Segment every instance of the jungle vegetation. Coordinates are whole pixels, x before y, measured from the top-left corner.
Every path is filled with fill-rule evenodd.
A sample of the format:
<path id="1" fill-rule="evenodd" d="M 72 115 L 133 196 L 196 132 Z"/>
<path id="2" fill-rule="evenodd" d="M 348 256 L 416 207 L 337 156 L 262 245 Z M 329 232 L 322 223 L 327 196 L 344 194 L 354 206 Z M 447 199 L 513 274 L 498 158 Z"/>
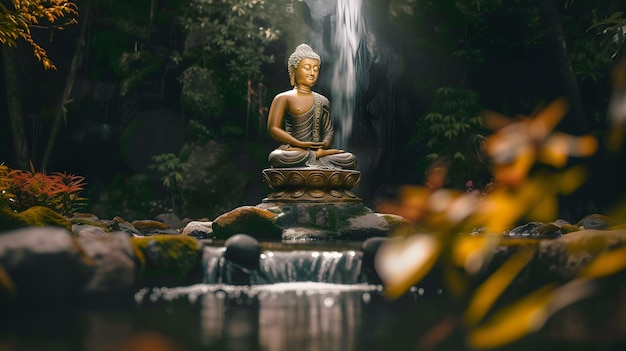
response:
<path id="1" fill-rule="evenodd" d="M 30 161 L 39 172 L 68 172 L 85 176 L 92 210 L 102 216 L 146 217 L 169 209 L 189 217 L 213 216 L 232 204 L 202 209 L 202 203 L 231 201 L 241 203 L 247 196 L 260 199 L 264 191 L 248 184 L 261 181 L 258 173 L 272 144 L 265 134 L 263 120 L 272 96 L 287 85 L 284 63 L 303 18 L 288 10 L 290 1 L 240 0 L 108 1 L 104 0 L 46 1 L 3 0 L 0 4 L 0 41 L 3 51 L 1 75 L 0 161 L 12 168 L 29 169 Z M 561 95 L 571 101 L 570 112 L 559 128 L 574 134 L 592 133 L 605 143 L 607 132 L 607 110 L 612 89 L 611 71 L 621 59 L 626 21 L 620 1 L 532 0 L 396 0 L 379 2 L 367 1 L 393 28 L 398 38 L 395 48 L 399 64 L 397 85 L 399 109 L 393 117 L 393 140 L 399 145 L 409 145 L 410 161 L 390 158 L 389 164 L 403 164 L 390 173 L 407 173 L 420 183 L 431 161 L 445 156 L 453 164 L 450 187 L 462 188 L 468 179 L 478 186 L 486 184 L 486 162 L 480 152 L 480 143 L 488 132 L 481 126 L 480 111 L 487 108 L 509 116 L 525 114 Z M 396 181 L 375 179 L 368 190 L 370 195 Z M 415 75 L 415 65 L 432 65 L 429 76 Z M 237 172 L 241 164 L 250 166 L 254 170 Z M 598 206 L 609 199 L 597 199 Z M 606 153 L 597 157 L 606 161 Z"/>

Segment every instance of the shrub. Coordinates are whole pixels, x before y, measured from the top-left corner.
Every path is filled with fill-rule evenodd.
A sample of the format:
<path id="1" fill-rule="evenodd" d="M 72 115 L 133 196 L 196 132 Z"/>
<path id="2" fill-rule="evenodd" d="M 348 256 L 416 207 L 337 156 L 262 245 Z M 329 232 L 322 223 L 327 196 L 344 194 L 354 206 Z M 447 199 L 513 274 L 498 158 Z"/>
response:
<path id="1" fill-rule="evenodd" d="M 11 169 L 0 163 L 0 206 L 9 208 L 14 211 L 20 212 L 35 206 L 42 206 L 52 209 L 65 216 L 70 215 L 86 205 L 87 199 L 80 196 L 86 184 L 84 177 L 72 174 L 57 172 L 48 175 L 41 172 L 35 172 L 31 163 L 31 170 L 29 171 Z"/>

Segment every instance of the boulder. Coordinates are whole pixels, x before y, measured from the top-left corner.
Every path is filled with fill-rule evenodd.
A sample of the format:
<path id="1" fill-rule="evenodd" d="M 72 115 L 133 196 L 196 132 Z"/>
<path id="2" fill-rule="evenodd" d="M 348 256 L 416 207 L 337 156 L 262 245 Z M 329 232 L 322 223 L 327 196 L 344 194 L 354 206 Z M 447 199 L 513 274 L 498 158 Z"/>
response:
<path id="1" fill-rule="evenodd" d="M 146 236 L 158 234 L 181 234 L 176 229 L 172 229 L 169 225 L 163 222 L 155 220 L 135 220 L 130 224 L 142 234 Z"/>
<path id="2" fill-rule="evenodd" d="M 136 266 L 136 256 L 128 235 L 122 231 L 98 236 L 81 235 L 77 240 L 85 253 L 92 261 L 87 267 L 89 278 L 83 286 L 81 292 L 87 301 L 97 301 L 101 303 L 105 301 L 115 301 L 121 297 L 128 296 L 137 287 Z"/>
<path id="3" fill-rule="evenodd" d="M 258 207 L 276 214 L 276 223 L 282 230 L 282 240 L 303 239 L 327 239 L 350 240 L 364 240 L 371 237 L 388 236 L 391 230 L 397 226 L 396 217 L 392 219 L 375 213 L 359 202 L 336 202 L 332 203 L 320 202 L 287 202 L 283 203 L 261 203 Z"/>
<path id="4" fill-rule="evenodd" d="M 18 213 L 14 212 L 7 208 L 0 208 L 0 231 L 9 230 L 26 227 L 46 227 L 48 226 L 64 228 L 70 231 L 72 225 L 68 219 L 55 211 L 49 208 L 41 206 L 35 206 Z"/>
<path id="5" fill-rule="evenodd" d="M 224 256 L 226 259 L 237 265 L 249 270 L 259 270 L 259 258 L 261 251 L 260 244 L 257 240 L 250 236 L 245 234 L 237 234 L 230 237 L 224 244 L 226 249 Z"/>
<path id="6" fill-rule="evenodd" d="M 29 227 L 0 234 L 0 265 L 14 286 L 18 302 L 26 303 L 38 306 L 49 302 L 62 303 L 67 303 L 71 301 L 77 296 L 87 277 L 86 266 L 90 260 L 69 231 L 61 228 L 41 227 Z"/>
<path id="7" fill-rule="evenodd" d="M 139 278 L 143 285 L 150 286 L 156 286 L 161 285 L 170 286 L 183 285 L 196 282 L 200 280 L 198 276 L 201 274 L 200 264 L 201 250 L 198 241 L 193 237 L 178 235 L 158 235 L 150 237 L 131 237 L 130 241 L 139 264 Z"/>
<path id="8" fill-rule="evenodd" d="M 213 237 L 212 222 L 208 221 L 191 221 L 186 225 L 182 231 L 182 235 L 187 235 L 199 239 L 209 239 Z"/>
<path id="9" fill-rule="evenodd" d="M 267 239 L 280 240 L 282 232 L 282 228 L 276 224 L 277 214 L 267 210 L 252 206 L 242 206 L 218 216 L 212 223 L 213 232 L 215 239 L 221 240 L 225 240 L 233 235 L 242 233 L 247 234 L 257 239 Z"/>

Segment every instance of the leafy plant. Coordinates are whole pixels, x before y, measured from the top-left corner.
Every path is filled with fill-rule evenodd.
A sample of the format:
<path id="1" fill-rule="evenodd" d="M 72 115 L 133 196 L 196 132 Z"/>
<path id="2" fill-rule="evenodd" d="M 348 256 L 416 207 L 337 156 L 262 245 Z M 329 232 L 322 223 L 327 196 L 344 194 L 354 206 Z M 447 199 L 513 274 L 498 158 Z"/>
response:
<path id="1" fill-rule="evenodd" d="M 486 133 L 482 126 L 482 119 L 479 114 L 482 109 L 478 101 L 478 94 L 471 90 L 445 86 L 436 90 L 429 113 L 418 121 L 416 131 L 411 141 L 412 144 L 425 149 L 426 157 L 418 161 L 417 167 L 424 172 L 435 160 L 446 160 L 450 165 L 451 187 L 462 188 L 466 179 L 479 179 L 482 174 L 487 172 L 481 149 Z"/>
<path id="2" fill-rule="evenodd" d="M 180 184 L 183 180 L 183 172 L 187 164 L 177 156 L 171 153 L 165 153 L 167 154 L 156 155 L 152 157 L 154 163 L 148 166 L 148 168 L 157 171 L 161 176 L 161 180 L 164 188 L 167 190 L 171 197 L 171 206 L 176 209 L 176 204 L 180 188 Z"/>
<path id="3" fill-rule="evenodd" d="M 260 93 L 253 88 L 262 85 L 266 66 L 276 61 L 271 47 L 283 33 L 280 29 L 286 21 L 284 7 L 280 2 L 260 0 L 233 0 L 225 1 L 193 0 L 188 2 L 181 8 L 179 19 L 187 38 L 185 50 L 177 61 L 187 62 L 187 66 L 179 78 L 182 84 L 181 103 L 186 118 L 196 120 L 212 128 L 217 133 L 239 136 L 249 132 L 247 128 L 232 128 L 232 126 L 248 126 L 253 118 L 250 111 L 260 110 L 264 102 L 254 98 Z"/>
<path id="4" fill-rule="evenodd" d="M 598 21 L 591 25 L 588 29 L 588 31 L 595 31 L 599 41 L 599 46 L 602 51 L 603 52 L 612 59 L 618 58 L 626 39 L 626 18 L 623 17 L 623 12 L 615 12 L 606 18 Z"/>
<path id="5" fill-rule="evenodd" d="M 21 212 L 34 206 L 42 206 L 47 207 L 67 216 L 77 211 L 86 205 L 87 199 L 80 196 L 86 184 L 84 177 L 72 174 L 57 172 L 48 175 L 44 173 L 34 171 L 31 163 L 31 171 L 17 170 L 13 170 L 4 165 L 0 165 L 0 191 L 2 199 L 0 205 L 8 207 L 15 211 Z"/>
<path id="6" fill-rule="evenodd" d="M 36 26 L 40 26 L 42 22 L 48 22 L 50 26 L 58 29 L 62 29 L 66 26 L 78 22 L 74 17 L 78 17 L 78 9 L 75 3 L 67 0 L 11 0 L 12 8 L 8 8 L 0 2 L 0 43 L 6 45 L 13 47 L 17 46 L 17 40 L 21 38 L 28 42 L 32 46 L 34 55 L 43 65 L 44 69 L 56 69 L 55 65 L 48 57 L 46 50 L 37 43 L 33 38 L 31 34 L 31 27 Z M 59 19 L 64 18 L 72 16 L 65 23 L 55 24 Z"/>

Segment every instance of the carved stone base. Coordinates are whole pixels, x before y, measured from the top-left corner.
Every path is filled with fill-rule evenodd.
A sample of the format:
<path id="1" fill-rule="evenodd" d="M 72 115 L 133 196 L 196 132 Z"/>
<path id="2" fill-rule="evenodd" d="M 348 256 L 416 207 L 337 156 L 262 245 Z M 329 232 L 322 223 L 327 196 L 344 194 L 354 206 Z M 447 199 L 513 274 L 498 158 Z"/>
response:
<path id="1" fill-rule="evenodd" d="M 361 199 L 351 191 L 360 183 L 360 172 L 355 170 L 333 169 L 325 169 L 310 167 L 304 168 L 272 168 L 263 170 L 264 180 L 273 191 L 262 202 L 361 202 Z"/>

